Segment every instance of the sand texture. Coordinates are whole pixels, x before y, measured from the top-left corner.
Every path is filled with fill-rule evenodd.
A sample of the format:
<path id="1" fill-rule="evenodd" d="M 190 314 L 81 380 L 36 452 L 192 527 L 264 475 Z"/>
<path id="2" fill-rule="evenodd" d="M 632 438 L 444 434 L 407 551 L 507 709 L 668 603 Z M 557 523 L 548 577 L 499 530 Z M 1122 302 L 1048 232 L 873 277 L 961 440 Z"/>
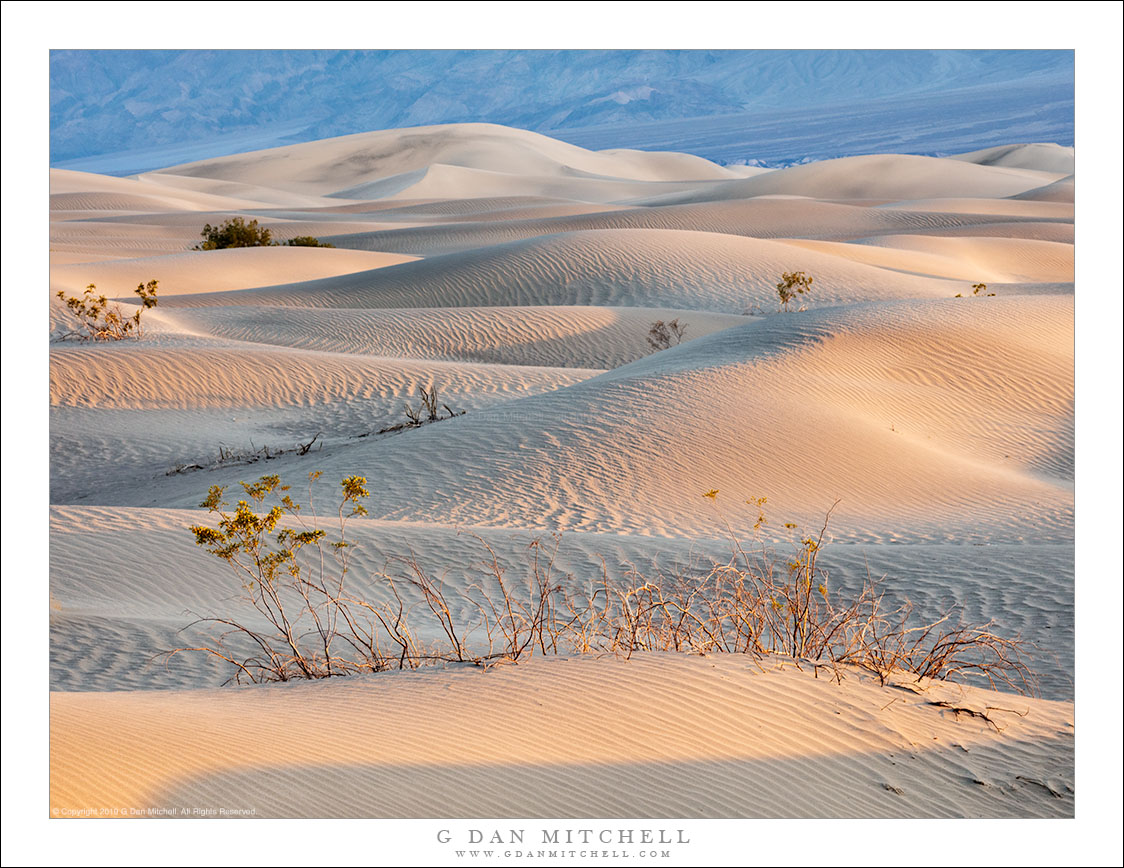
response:
<path id="1" fill-rule="evenodd" d="M 174 166 L 128 179 L 52 169 L 50 296 L 51 808 L 61 812 L 174 805 L 253 807 L 258 817 L 1049 817 L 1074 815 L 1074 149 L 1022 144 L 948 157 L 854 156 L 777 170 L 729 169 L 686 154 L 586 150 L 532 133 L 482 123 L 375 132 Z M 881 681 L 852 666 L 835 673 L 792 658 L 662 653 L 543 655 L 486 670 L 465 664 L 278 685 L 224 686 L 231 669 L 203 653 L 152 662 L 161 651 L 209 640 L 194 616 L 236 612 L 239 579 L 192 538 L 206 491 L 275 473 L 295 484 L 321 470 L 326 484 L 299 500 L 331 516 L 337 480 L 356 474 L 369 480 L 368 514 L 351 522 L 353 592 L 385 601 L 385 566 L 409 555 L 461 592 L 488 580 L 486 544 L 512 575 L 525 575 L 535 540 L 558 540 L 558 580 L 577 590 L 603 575 L 617 580 L 729 558 L 732 539 L 787 552 L 794 524 L 817 529 L 834 503 L 822 560 L 834 589 L 857 589 L 870 574 L 929 621 L 955 606 L 965 618 L 1026 641 L 1040 696 L 1000 692 L 984 682 Z M 136 285 L 156 278 L 160 294 L 140 340 L 94 343 L 62 338 L 77 324 L 56 293 L 79 294 L 91 283 L 132 315 Z M 201 228 L 236 216 L 258 220 L 279 241 L 310 234 L 336 245 L 194 251 Z M 403 428 L 420 389 L 435 389 L 453 418 Z M 810 291 L 781 312 L 775 284 L 796 269 L 815 278 Z M 656 320 L 686 328 L 665 350 L 648 343 Z M 746 500 L 767 497 L 766 525 Z M 468 623 L 474 610 L 462 601 L 451 614 Z"/>

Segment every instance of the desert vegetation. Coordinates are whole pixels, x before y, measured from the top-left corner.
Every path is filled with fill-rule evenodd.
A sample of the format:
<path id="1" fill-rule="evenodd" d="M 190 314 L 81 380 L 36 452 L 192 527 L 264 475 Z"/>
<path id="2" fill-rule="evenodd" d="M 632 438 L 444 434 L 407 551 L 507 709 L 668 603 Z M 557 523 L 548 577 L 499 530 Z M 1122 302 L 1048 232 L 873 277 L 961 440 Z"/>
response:
<path id="1" fill-rule="evenodd" d="M 457 412 L 452 410 L 448 405 L 443 403 L 438 405 L 438 388 L 434 386 L 430 388 L 419 387 L 418 393 L 420 401 L 419 407 L 415 408 L 408 402 L 405 404 L 404 411 L 409 421 L 409 427 L 417 427 L 423 424 L 435 422 L 461 415 L 463 415 L 463 411 Z M 447 415 L 442 416 L 440 411 L 443 409 Z"/>
<path id="2" fill-rule="evenodd" d="M 287 454 L 294 454 L 298 456 L 305 456 L 313 450 L 313 446 L 319 441 L 320 445 L 317 451 L 324 445 L 319 431 L 308 442 L 299 442 L 291 447 L 271 447 L 267 445 L 257 447 L 251 442 L 249 448 L 237 449 L 220 444 L 218 448 L 218 459 L 206 463 L 194 462 L 179 462 L 164 474 L 170 476 L 204 470 L 214 470 L 225 466 L 253 464 L 263 460 L 271 460 Z"/>
<path id="3" fill-rule="evenodd" d="M 189 651 L 213 655 L 233 668 L 233 681 L 270 682 L 457 663 L 487 666 L 502 662 L 515 663 L 538 654 L 612 653 L 626 658 L 643 651 L 746 654 L 758 659 L 779 654 L 842 679 L 848 665 L 875 673 L 883 683 L 897 674 L 918 680 L 980 677 L 994 685 L 1032 693 L 1034 680 L 1024 660 L 1025 643 L 997 634 L 990 625 L 963 624 L 951 610 L 932 622 L 916 619 L 910 602 L 890 603 L 872 578 L 850 594 L 833 590 L 819 561 L 831 515 L 812 533 L 787 522 L 792 550 L 782 557 L 758 535 L 746 546 L 731 533 L 731 558 L 699 570 L 613 580 L 606 573 L 581 581 L 554 568 L 559 541 L 534 540 L 523 577 L 514 579 L 488 544 L 478 537 L 484 555 L 481 580 L 452 589 L 411 556 L 400 559 L 377 576 L 378 600 L 354 595 L 348 581 L 353 544 L 346 537 L 348 521 L 366 514 L 367 479 L 355 475 L 341 480 L 334 538 L 294 500 L 278 475 L 241 484 L 243 497 L 232 507 L 223 488 L 214 485 L 201 505 L 212 514 L 213 524 L 191 526 L 197 544 L 230 565 L 241 584 L 242 612 L 200 617 L 195 623 L 217 627 L 212 644 L 164 652 L 165 658 Z M 757 512 L 755 534 L 768 522 L 762 498 L 744 502 Z M 702 495 L 718 509 L 718 490 Z M 311 473 L 308 497 L 321 474 Z"/>
<path id="4" fill-rule="evenodd" d="M 284 242 L 284 246 L 305 247 L 334 248 L 333 244 L 321 241 L 317 238 L 313 236 L 297 236 Z"/>
<path id="5" fill-rule="evenodd" d="M 650 326 L 647 338 L 648 345 L 655 351 L 660 351 L 681 343 L 687 328 L 687 324 L 681 324 L 677 318 L 665 323 L 662 319 L 655 321 Z"/>
<path id="6" fill-rule="evenodd" d="M 318 451 L 324 447 L 321 432 L 317 432 L 310 440 L 290 446 L 256 446 L 251 442 L 248 448 L 238 449 L 219 445 L 217 460 L 178 462 L 164 474 L 172 476 L 204 470 L 214 470 L 222 467 L 253 464 L 265 460 L 271 460 L 286 455 L 306 456 L 314 451 L 313 447 L 319 442 Z M 403 406 L 406 420 L 361 433 L 357 438 L 366 438 L 373 435 L 394 434 L 421 427 L 425 425 L 465 415 L 466 410 L 454 410 L 446 403 L 438 401 L 438 389 L 435 385 L 427 389 L 423 386 L 418 388 L 419 404 L 416 408 L 409 401 Z"/>
<path id="7" fill-rule="evenodd" d="M 981 282 L 972 285 L 973 292 L 971 296 L 978 297 L 980 296 L 993 297 L 997 294 L 993 292 L 987 292 L 987 285 Z M 963 293 L 959 293 L 954 297 L 959 298 L 963 297 Z"/>
<path id="8" fill-rule="evenodd" d="M 139 297 L 141 306 L 132 316 L 127 316 L 119 304 L 108 302 L 106 295 L 95 295 L 96 285 L 89 284 L 82 296 L 69 296 L 63 291 L 57 292 L 57 297 L 63 300 L 67 307 L 79 319 L 79 328 L 62 333 L 60 339 L 74 338 L 82 340 L 123 340 L 129 338 L 139 339 L 143 335 L 142 320 L 143 312 L 157 305 L 158 281 L 152 279 L 146 284 L 139 284 L 133 292 Z"/>
<path id="9" fill-rule="evenodd" d="M 204 239 L 201 243 L 194 246 L 194 250 L 211 250 L 235 248 L 272 246 L 322 247 L 333 248 L 332 244 L 323 242 L 312 236 L 297 236 L 283 243 L 272 240 L 272 230 L 260 226 L 255 218 L 247 223 L 243 217 L 234 217 L 225 221 L 219 226 L 205 225 L 200 234 Z"/>
<path id="10" fill-rule="evenodd" d="M 429 424 L 465 415 L 465 410 L 454 410 L 446 403 L 440 401 L 438 397 L 438 389 L 436 385 L 428 388 L 422 386 L 418 387 L 419 405 L 415 408 L 408 400 L 404 405 L 403 410 L 407 420 L 358 435 L 362 438 L 373 434 L 388 434 L 397 433 Z"/>
<path id="11" fill-rule="evenodd" d="M 783 273 L 781 280 L 776 286 L 778 295 L 782 303 L 783 311 L 788 312 L 790 304 L 798 295 L 802 295 L 810 291 L 814 279 L 801 271 Z"/>

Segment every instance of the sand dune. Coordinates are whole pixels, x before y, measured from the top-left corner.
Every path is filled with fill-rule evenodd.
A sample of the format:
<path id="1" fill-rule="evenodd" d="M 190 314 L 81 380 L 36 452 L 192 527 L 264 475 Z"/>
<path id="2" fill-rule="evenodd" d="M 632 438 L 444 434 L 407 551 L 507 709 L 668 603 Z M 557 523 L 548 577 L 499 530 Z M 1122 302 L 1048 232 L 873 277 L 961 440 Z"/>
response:
<path id="1" fill-rule="evenodd" d="M 411 200 L 365 201 L 316 209 L 317 215 L 338 214 L 369 214 L 376 220 L 410 223 L 473 221 L 487 221 L 565 216 L 619 210 L 619 206 L 537 196 L 507 196 L 477 197 L 470 199 L 438 200 L 424 199 Z"/>
<path id="2" fill-rule="evenodd" d="M 877 155 L 853 157 L 806 164 L 781 171 L 760 175 L 739 183 L 748 195 L 779 194 L 810 196 L 832 199 L 920 199 L 944 197 L 975 196 L 1001 197 L 1013 195 L 1055 180 L 1062 172 L 1040 172 L 1032 169 L 990 165 L 977 165 L 924 157 L 900 155 Z"/>
<path id="3" fill-rule="evenodd" d="M 672 656 L 640 660 L 546 660 L 483 674 L 467 670 L 389 675 L 342 685 L 316 684 L 262 690 L 52 694 L 51 806 L 61 811 L 106 806 L 137 810 L 157 805 L 253 806 L 259 816 L 568 816 L 577 817 L 904 816 L 1064 816 L 1073 813 L 1072 706 L 1020 699 L 1016 714 L 1001 714 L 1004 732 L 926 704 L 943 699 L 978 709 L 995 701 L 989 693 L 945 688 L 918 697 L 853 677 L 839 687 L 794 668 L 757 670 L 747 660 Z M 525 786 L 548 776 L 551 786 Z"/>
<path id="4" fill-rule="evenodd" d="M 909 155 L 871 155 L 820 161 L 716 184 L 692 194 L 660 196 L 649 203 L 667 205 L 779 195 L 839 200 L 900 200 L 974 196 L 994 198 L 1013 195 L 1057 180 L 1064 172 L 1045 172 L 1032 169 L 976 164 Z"/>
<path id="5" fill-rule="evenodd" d="M 916 229 L 909 233 L 917 236 L 980 237 L 1009 238 L 1037 241 L 1051 241 L 1073 245 L 1075 238 L 1074 224 L 1068 221 L 1050 222 L 1038 222 L 1030 221 L 1011 222 L 1001 221 L 971 225 L 951 226 L 936 229 Z M 877 236 L 867 235 L 868 238 Z"/>
<path id="6" fill-rule="evenodd" d="M 347 466 L 391 479 L 371 513 L 388 519 L 497 526 L 526 525 L 533 514 L 538 528 L 673 535 L 706 533 L 714 518 L 699 495 L 713 487 L 729 491 L 733 499 L 767 495 L 782 515 L 810 524 L 838 497 L 844 497 L 835 533 L 853 539 L 966 539 L 993 532 L 1005 539 L 1060 539 L 1070 521 L 1072 404 L 1065 354 L 1071 349 L 1065 300 L 1043 298 L 940 301 L 918 320 L 916 303 L 883 311 L 858 309 L 848 317 L 806 314 L 798 321 L 774 318 L 710 336 L 569 388 L 418 431 L 410 437 L 382 443 L 368 459 L 361 450 L 325 463 L 335 476 Z M 471 455 L 472 474 L 451 470 L 449 455 Z M 1022 405 L 1019 383 L 1047 404 Z"/>
<path id="7" fill-rule="evenodd" d="M 50 291 L 80 292 L 88 283 L 126 299 L 137 282 L 159 280 L 160 306 L 145 313 L 143 340 L 92 345 L 54 341 L 50 348 L 51 807 L 58 810 L 243 805 L 263 816 L 1073 816 L 1074 352 L 1073 149 L 1022 144 L 943 159 L 879 154 L 770 170 L 719 166 L 684 154 L 586 150 L 524 131 L 473 123 L 378 132 L 208 160 L 126 178 L 52 171 Z M 275 473 L 294 484 L 321 470 L 325 487 L 296 499 L 329 516 L 340 477 L 366 476 L 369 514 L 351 524 L 353 591 L 370 600 L 387 599 L 384 572 L 410 553 L 455 591 L 488 581 L 481 539 L 521 581 L 535 540 L 558 534 L 557 580 L 578 591 L 595 579 L 693 572 L 730 555 L 731 538 L 785 552 L 797 525 L 818 528 L 836 500 L 821 564 L 840 594 L 882 574 L 889 600 L 912 599 L 918 618 L 935 619 L 955 604 L 966 618 L 1027 639 L 1046 702 L 938 682 L 918 694 L 849 670 L 841 684 L 784 659 L 653 654 L 539 659 L 486 672 L 453 667 L 287 686 L 219 689 L 230 673 L 206 655 L 148 665 L 161 650 L 207 640 L 190 613 L 229 614 L 239 587 L 226 565 L 193 543 L 206 490 Z M 268 248 L 191 252 L 203 225 L 236 216 L 259 220 L 279 240 L 314 234 L 338 249 Z M 793 269 L 815 278 L 803 310 L 780 314 L 776 282 Z M 409 429 L 401 426 L 423 387 L 461 415 Z M 655 353 L 646 338 L 657 318 L 687 325 L 683 344 Z M 73 316 L 51 295 L 49 331 L 57 339 Z M 1002 733 L 980 718 L 930 704 L 940 700 L 992 714 Z M 765 496 L 769 520 L 756 535 L 749 498 Z M 458 597 L 449 611 L 460 622 L 479 614 Z M 982 280 L 998 297 L 969 297 Z"/>
<path id="8" fill-rule="evenodd" d="M 1009 167 L 1064 174 L 1074 174 L 1075 148 L 1049 143 L 1034 143 L 994 147 L 949 157 L 949 159 L 975 163 L 980 165 Z"/>
<path id="9" fill-rule="evenodd" d="M 707 161 L 685 155 L 653 155 L 640 151 L 592 152 L 531 132 L 485 124 L 458 124 L 366 133 L 255 152 L 252 158 L 237 155 L 181 165 L 161 172 L 220 180 L 230 180 L 305 194 L 322 195 L 336 193 L 349 199 L 347 192 L 369 181 L 416 172 L 437 165 L 522 176 L 572 176 L 573 171 L 608 178 L 644 181 L 697 180 L 730 177 L 725 170 Z M 455 188 L 443 191 L 448 198 L 462 195 Z"/>
<path id="10" fill-rule="evenodd" d="M 1070 282 L 1074 277 L 1074 249 L 1072 244 L 1027 239 L 952 237 L 896 235 L 864 239 L 859 244 L 905 251 L 910 253 L 931 254 L 961 265 L 961 270 L 956 276 L 971 280 L 973 274 L 979 274 L 978 280 L 991 280 L 999 282 L 1037 282 L 1041 283 Z"/>
<path id="11" fill-rule="evenodd" d="M 1017 283 L 1071 282 L 1073 278 L 1073 246 L 1065 243 L 996 237 L 957 237 L 918 235 L 876 236 L 849 243 L 825 241 L 793 240 L 785 242 L 796 247 L 828 254 L 889 270 L 974 283 L 982 281 Z"/>
<path id="12" fill-rule="evenodd" d="M 643 180 L 630 180 L 570 173 L 557 177 L 518 174 L 439 164 L 354 186 L 332 194 L 347 199 L 363 199 L 470 198 L 523 197 L 550 198 L 564 195 L 573 200 L 596 203 L 612 203 L 653 196 L 653 188 L 665 191 L 664 195 L 697 190 L 700 184 L 697 180 L 679 182 Z"/>
<path id="13" fill-rule="evenodd" d="M 126 297 L 135 284 L 159 277 L 159 296 L 235 290 L 275 284 L 281 280 L 308 280 L 360 271 L 366 271 L 411 260 L 401 254 L 290 247 L 260 247 L 209 251 L 198 251 L 134 259 L 118 259 L 100 263 L 83 263 L 79 265 L 53 264 L 51 271 L 51 290 L 78 294 L 90 283 L 95 283 L 107 294 Z"/>
<path id="14" fill-rule="evenodd" d="M 1074 199 L 1075 184 L 1074 177 L 1070 175 L 1052 183 L 1017 195 L 1012 198 L 1047 202 L 1072 203 Z"/>
<path id="15" fill-rule="evenodd" d="M 882 205 L 881 208 L 966 214 L 985 214 L 995 217 L 1009 216 L 1025 219 L 1072 220 L 1074 216 L 1072 203 L 1029 200 L 1025 193 L 1008 199 L 976 198 L 917 199 Z"/>
<path id="16" fill-rule="evenodd" d="M 138 180 L 175 190 L 186 190 L 205 194 L 234 197 L 253 203 L 252 207 L 275 205 L 285 205 L 291 207 L 321 207 L 331 204 L 332 200 L 319 196 L 311 195 L 305 196 L 289 191 L 282 192 L 268 187 L 263 187 L 232 180 L 219 180 L 202 177 L 182 176 L 169 171 L 144 173 L 136 176 Z"/>
<path id="17" fill-rule="evenodd" d="M 190 250 L 201 241 L 201 231 L 206 223 L 217 226 L 237 215 L 233 212 L 177 212 L 148 214 L 141 223 L 135 213 L 113 215 L 108 213 L 67 211 L 63 215 L 63 219 L 51 222 L 50 247 L 52 253 L 60 252 L 78 256 L 87 254 L 95 257 L 111 250 L 118 258 L 140 258 Z M 264 228 L 269 228 L 273 241 L 282 242 L 297 236 L 308 235 L 320 237 L 339 232 L 366 232 L 382 228 L 387 224 L 362 221 L 310 220 L 281 220 L 265 216 L 255 217 Z M 93 213 L 98 219 L 89 219 Z"/>
<path id="18" fill-rule="evenodd" d="M 776 284 L 783 272 L 801 269 L 815 275 L 816 291 L 807 301 L 816 306 L 899 297 L 951 297 L 963 288 L 953 283 L 890 272 L 815 251 L 794 251 L 790 244 L 709 232 L 649 229 L 612 230 L 567 233 L 500 244 L 469 252 L 437 256 L 385 269 L 237 293 L 241 303 L 344 307 L 448 307 L 498 305 L 595 305 L 661 307 L 739 314 L 757 308 L 776 310 Z M 224 296 L 177 297 L 174 305 L 229 304 Z"/>
<path id="19" fill-rule="evenodd" d="M 379 310 L 331 309 L 304 310 L 296 321 L 287 307 L 271 310 L 255 305 L 194 308 L 174 314 L 176 320 L 198 331 L 232 339 L 338 353 L 358 353 L 385 357 L 457 360 L 486 363 L 588 369 L 618 367 L 654 352 L 647 339 L 654 321 L 674 322 L 686 328 L 682 341 L 688 341 L 747 321 L 740 316 L 655 308 L 587 307 L 474 307 Z"/>
<path id="20" fill-rule="evenodd" d="M 641 208 L 575 216 L 393 229 L 353 235 L 332 235 L 326 239 L 340 247 L 401 252 L 423 256 L 449 252 L 459 252 L 515 240 L 567 232 L 615 229 L 672 229 L 765 238 L 816 238 L 846 240 L 895 232 L 933 232 L 944 234 L 960 229 L 1021 222 L 1018 218 L 980 214 L 949 214 L 930 211 L 899 211 L 795 198 L 760 198 Z M 1018 225 L 1003 231 L 1018 235 Z M 1057 217 L 1058 223 L 1068 223 L 1071 230 L 1072 221 Z"/>
<path id="21" fill-rule="evenodd" d="M 64 346 L 51 350 L 51 401 L 53 406 L 98 408 L 169 409 L 306 406 L 334 401 L 355 402 L 376 397 L 397 398 L 413 396 L 419 386 L 438 379 L 443 393 L 456 398 L 498 391 L 518 391 L 528 382 L 573 382 L 589 374 L 578 369 L 568 373 L 547 368 L 443 363 L 439 361 L 414 361 L 342 355 L 254 345 L 211 347 L 185 342 L 179 346 L 147 347 Z"/>
<path id="22" fill-rule="evenodd" d="M 699 495 L 713 487 L 726 490 L 736 499 L 765 495 L 785 517 L 811 524 L 840 496 L 835 532 L 843 538 L 859 540 L 977 540 L 993 533 L 1005 540 L 1061 541 L 1072 518 L 1072 300 L 1058 296 L 901 303 L 773 318 L 723 331 L 571 386 L 424 428 L 401 437 L 326 454 L 320 464 L 331 477 L 357 471 L 386 482 L 372 500 L 372 515 L 393 520 L 676 536 L 710 532 L 714 516 Z M 291 352 L 262 350 L 253 367 L 278 366 L 265 384 L 204 351 L 149 353 L 148 369 L 122 393 L 113 366 L 130 367 L 125 354 L 103 351 L 92 369 L 93 350 L 57 358 L 56 402 L 70 406 L 284 405 L 318 382 L 316 401 L 341 400 L 358 388 L 370 396 L 372 386 L 338 374 L 330 379 L 311 368 L 299 376 Z M 198 482 L 169 478 L 157 503 L 188 507 L 197 501 Z M 69 360 L 105 375 L 64 376 Z M 274 466 L 299 473 L 297 459 L 282 456 Z M 237 469 L 215 473 L 221 481 L 237 482 Z M 169 394 L 165 380 L 181 384 Z"/>
<path id="23" fill-rule="evenodd" d="M 123 213 L 143 212 L 147 211 L 156 212 L 164 211 L 177 206 L 183 207 L 183 201 L 169 196 L 154 196 L 132 193 L 89 192 L 91 193 L 55 194 L 51 196 L 50 207 L 51 211 L 101 211 Z"/>
<path id="24" fill-rule="evenodd" d="M 262 449 L 289 450 L 319 434 L 319 448 L 351 446 L 381 429 L 405 421 L 404 403 L 418 404 L 418 389 L 437 387 L 442 400 L 458 411 L 472 412 L 509 399 L 569 385 L 600 372 L 595 370 L 380 358 L 216 341 L 180 335 L 166 328 L 129 347 L 57 345 L 51 351 L 52 450 L 52 501 L 131 502 L 135 491 L 172 482 L 166 475 L 180 465 L 210 466 L 219 459 L 220 446 L 238 455 Z M 119 456 L 111 467 L 103 463 L 106 452 Z M 230 472 L 252 473 L 236 462 Z M 187 504 L 194 506 L 199 499 L 193 491 Z"/>
<path id="25" fill-rule="evenodd" d="M 166 186 L 129 178 L 118 178 L 68 170 L 50 169 L 50 210 L 118 210 L 141 211 L 190 210 L 197 211 L 254 207 L 255 201 L 238 197 L 216 195 L 210 192 L 170 189 Z"/>
<path id="26" fill-rule="evenodd" d="M 50 247 L 51 253 L 60 252 L 75 255 L 90 254 L 95 256 L 110 253 L 121 258 L 138 258 L 186 251 L 200 241 L 201 225 L 174 227 L 136 222 L 131 218 L 123 222 L 104 220 L 70 220 L 51 223 Z"/>

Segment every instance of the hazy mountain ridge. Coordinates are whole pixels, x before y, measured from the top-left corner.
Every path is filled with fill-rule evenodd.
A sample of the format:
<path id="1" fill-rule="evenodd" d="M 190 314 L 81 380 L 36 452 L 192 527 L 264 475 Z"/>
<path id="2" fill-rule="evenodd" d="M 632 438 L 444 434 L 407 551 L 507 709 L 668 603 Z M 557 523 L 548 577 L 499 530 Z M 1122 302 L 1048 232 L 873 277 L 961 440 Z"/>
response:
<path id="1" fill-rule="evenodd" d="M 629 129 L 702 118 L 729 118 L 722 129 L 739 128 L 810 108 L 870 101 L 919 100 L 928 106 L 935 124 L 966 122 L 961 112 L 943 112 L 939 94 L 964 89 L 1017 106 L 1020 119 L 1040 112 L 1044 94 L 1058 93 L 1064 118 L 1053 117 L 1044 134 L 1006 135 L 1006 140 L 1072 139 L 1073 52 L 1060 51 L 468 51 L 65 51 L 51 53 L 51 160 L 53 165 L 129 150 L 151 152 L 198 144 L 200 157 L 378 129 L 451 122 L 488 121 L 544 132 L 578 130 L 574 142 L 600 129 L 611 130 L 609 147 L 652 147 L 652 143 Z M 693 151 L 711 159 L 735 161 L 762 156 L 703 143 Z M 792 144 L 786 153 L 763 155 L 772 161 L 824 155 Z M 944 142 L 925 142 L 911 150 L 940 150 Z"/>

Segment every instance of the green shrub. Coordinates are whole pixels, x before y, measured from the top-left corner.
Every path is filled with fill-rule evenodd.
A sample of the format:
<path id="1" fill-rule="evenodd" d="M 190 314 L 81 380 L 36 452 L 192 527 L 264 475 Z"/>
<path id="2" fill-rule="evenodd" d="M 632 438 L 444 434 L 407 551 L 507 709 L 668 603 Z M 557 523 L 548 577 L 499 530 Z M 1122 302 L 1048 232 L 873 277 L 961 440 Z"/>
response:
<path id="1" fill-rule="evenodd" d="M 240 216 L 226 220 L 221 226 L 205 225 L 201 233 L 205 241 L 195 246 L 195 250 L 210 250 L 247 247 L 272 246 L 271 231 L 258 225 L 258 221 L 254 219 L 247 223 Z"/>
<path id="2" fill-rule="evenodd" d="M 235 217 L 225 221 L 220 227 L 206 224 L 201 232 L 204 241 L 200 244 L 195 245 L 194 250 L 212 250 L 234 248 L 272 246 L 316 247 L 335 248 L 332 244 L 324 242 L 313 236 L 297 236 L 282 243 L 272 240 L 271 229 L 260 227 L 256 219 L 246 223 L 243 217 Z"/>
<path id="3" fill-rule="evenodd" d="M 285 246 L 302 247 L 334 248 L 334 245 L 326 242 L 321 242 L 318 238 L 311 236 L 298 236 L 284 242 Z"/>

